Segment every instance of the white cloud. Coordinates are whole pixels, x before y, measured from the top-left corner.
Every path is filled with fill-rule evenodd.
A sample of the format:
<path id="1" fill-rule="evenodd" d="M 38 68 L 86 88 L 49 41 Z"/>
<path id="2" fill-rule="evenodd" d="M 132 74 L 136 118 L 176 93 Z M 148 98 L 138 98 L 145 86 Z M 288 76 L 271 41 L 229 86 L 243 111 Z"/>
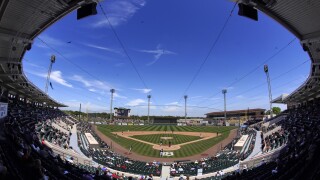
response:
<path id="1" fill-rule="evenodd" d="M 58 83 L 67 87 L 73 88 L 72 87 L 72 85 L 67 82 L 67 81 L 63 79 L 62 74 L 62 72 L 60 71 L 55 71 L 51 72 L 51 74 L 50 79 Z"/>
<path id="2" fill-rule="evenodd" d="M 135 99 L 130 101 L 125 105 L 130 106 L 137 106 L 142 104 L 146 102 L 145 100 L 141 99 Z"/>
<path id="3" fill-rule="evenodd" d="M 117 63 L 113 66 L 116 67 L 121 67 L 125 65 L 125 63 Z"/>
<path id="4" fill-rule="evenodd" d="M 96 91 L 98 89 L 104 91 L 108 91 L 112 88 L 111 87 L 108 83 L 97 80 L 87 79 L 79 75 L 75 75 L 71 77 L 72 80 L 82 83 L 84 86 L 89 88 L 89 91 L 93 89 L 93 87 Z"/>
<path id="5" fill-rule="evenodd" d="M 117 93 L 115 93 L 113 94 L 115 98 L 126 99 L 128 98 L 126 96 L 122 96 Z"/>
<path id="6" fill-rule="evenodd" d="M 154 54 L 154 60 L 147 64 L 149 66 L 155 63 L 159 60 L 162 55 L 166 55 L 175 54 L 177 53 L 168 50 L 162 49 L 160 44 L 158 44 L 156 48 L 157 49 L 151 50 L 147 50 L 143 49 L 141 50 L 137 50 L 140 52 L 152 54 Z"/>
<path id="7" fill-rule="evenodd" d="M 180 103 L 178 102 L 173 102 L 166 104 L 167 105 L 178 105 Z"/>
<path id="8" fill-rule="evenodd" d="M 97 91 L 93 88 L 89 88 L 89 91 L 94 92 L 95 92 Z"/>
<path id="9" fill-rule="evenodd" d="M 244 97 L 243 95 L 239 95 L 237 96 L 236 97 L 236 98 L 241 99 L 245 98 Z"/>
<path id="10" fill-rule="evenodd" d="M 181 110 L 181 107 L 173 106 L 166 106 L 168 107 L 164 107 L 163 110 L 165 112 L 177 112 Z"/>
<path id="11" fill-rule="evenodd" d="M 179 104 L 179 102 L 172 102 L 165 105 L 168 105 L 166 106 L 165 106 L 161 109 L 165 112 L 177 112 L 181 110 L 181 108 Z"/>
<path id="12" fill-rule="evenodd" d="M 67 87 L 72 88 L 73 86 L 65 80 L 62 76 L 62 72 L 58 70 L 54 71 L 51 72 L 50 80 L 51 80 L 60 84 Z M 45 73 L 39 73 L 32 71 L 26 71 L 26 72 L 40 77 L 47 78 L 47 74 Z"/>
<path id="13" fill-rule="evenodd" d="M 112 1 L 108 1 L 107 5 L 104 8 L 108 16 L 108 18 L 112 26 L 118 26 L 125 23 L 141 8 L 145 6 L 146 2 L 145 0 L 114 0 Z M 109 26 L 107 19 L 102 15 L 101 15 L 99 20 L 93 24 L 93 27 L 98 27 Z"/>
<path id="14" fill-rule="evenodd" d="M 191 100 L 192 99 L 199 99 L 203 97 L 201 96 L 195 96 L 187 98 Z"/>
<path id="15" fill-rule="evenodd" d="M 220 87 L 221 91 L 224 89 L 227 89 L 227 92 L 234 89 L 234 87 L 232 86 L 228 86 L 230 87 Z"/>
<path id="16" fill-rule="evenodd" d="M 42 66 L 36 65 L 38 64 L 30 63 L 28 60 L 24 59 L 23 64 L 24 65 L 28 66 L 33 67 L 36 69 L 42 70 L 46 70 L 46 68 Z"/>
<path id="17" fill-rule="evenodd" d="M 65 104 L 69 107 L 63 108 L 61 109 L 74 110 L 78 111 L 79 110 L 80 102 L 82 106 L 82 107 L 86 107 L 86 110 L 87 108 L 89 112 L 95 111 L 102 112 L 109 112 L 109 108 L 107 106 L 103 106 L 90 102 L 71 101 L 66 101 L 62 103 Z"/>
<path id="18" fill-rule="evenodd" d="M 83 44 L 86 46 L 97 49 L 109 52 L 120 54 L 123 54 L 121 52 L 115 49 L 110 48 L 97 45 L 91 44 Z"/>
<path id="19" fill-rule="evenodd" d="M 50 46 L 60 46 L 65 45 L 68 43 L 63 41 L 62 41 L 57 38 L 52 37 L 47 34 L 42 34 L 38 37 L 45 42 Z M 35 43 L 35 46 L 42 48 L 49 48 L 49 47 L 40 41 L 37 41 L 37 43 Z"/>
<path id="20" fill-rule="evenodd" d="M 143 88 L 143 89 L 134 88 L 132 89 L 140 92 L 146 94 L 150 93 L 152 90 L 152 89 Z"/>

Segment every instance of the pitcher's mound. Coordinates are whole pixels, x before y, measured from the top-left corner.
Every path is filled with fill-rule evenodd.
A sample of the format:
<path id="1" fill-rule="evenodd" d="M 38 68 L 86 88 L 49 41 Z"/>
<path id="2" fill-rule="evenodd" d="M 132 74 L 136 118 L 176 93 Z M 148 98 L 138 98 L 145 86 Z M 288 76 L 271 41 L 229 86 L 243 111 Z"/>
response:
<path id="1" fill-rule="evenodd" d="M 172 140 L 174 138 L 172 137 L 160 137 L 160 139 L 167 140 Z"/>
<path id="2" fill-rule="evenodd" d="M 162 146 L 158 145 L 154 145 L 153 148 L 154 149 L 159 150 L 163 149 L 165 151 L 172 151 L 180 149 L 180 146 L 178 145 L 171 145 L 170 147 L 166 145 L 160 145 Z"/>

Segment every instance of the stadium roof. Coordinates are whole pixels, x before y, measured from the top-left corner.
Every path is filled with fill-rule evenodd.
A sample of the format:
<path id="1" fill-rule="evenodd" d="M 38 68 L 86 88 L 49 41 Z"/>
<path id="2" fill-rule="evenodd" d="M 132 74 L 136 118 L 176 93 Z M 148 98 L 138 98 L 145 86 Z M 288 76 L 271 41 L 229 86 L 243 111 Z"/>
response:
<path id="1" fill-rule="evenodd" d="M 33 40 L 43 31 L 52 24 L 80 6 L 80 0 L 60 0 L 54 1 L 32 0 L 2 0 L 0 6 L 0 42 L 1 46 L 0 51 L 0 77 L 1 87 L 7 90 L 12 94 L 17 94 L 21 97 L 29 99 L 29 100 L 57 107 L 64 107 L 65 105 L 56 101 L 47 95 L 28 80 L 23 71 L 23 67 L 22 62 L 25 52 L 31 48 Z"/>
<path id="2" fill-rule="evenodd" d="M 257 108 L 254 109 L 249 109 L 237 110 L 227 111 L 227 114 L 236 114 L 245 113 L 259 111 L 263 111 L 264 113 L 265 109 Z M 204 115 L 224 115 L 224 111 L 221 111 L 217 112 L 211 112 Z"/>
<path id="3" fill-rule="evenodd" d="M 306 81 L 286 98 L 284 100 L 285 103 L 292 102 L 301 102 L 306 101 L 319 96 L 320 92 L 320 1 L 316 0 L 305 1 L 303 0 L 259 0 L 261 1 L 253 0 L 239 0 L 239 2 L 254 7 L 262 12 L 266 14 L 278 22 L 282 25 L 292 33 L 299 39 L 304 50 L 308 52 L 311 62 L 311 70 L 309 76 Z M 238 0 L 231 0 L 235 2 Z"/>
<path id="4" fill-rule="evenodd" d="M 56 106 L 65 106 L 54 100 L 30 82 L 26 77 L 23 71 L 22 60 L 26 51 L 32 47 L 32 43 L 35 38 L 48 27 L 72 11 L 80 7 L 85 2 L 90 2 L 90 0 L 57 0 L 53 1 L 33 0 L 2 0 L 0 6 L 0 78 L 1 86 L 8 90 L 13 94 L 18 94 L 21 96 L 37 102 L 44 102 L 49 105 Z M 316 0 L 305 1 L 301 0 L 239 0 L 238 2 L 252 6 L 268 15 L 286 28 L 298 38 L 300 39 L 303 49 L 308 52 L 312 63 L 310 74 L 305 83 L 287 97 L 283 102 L 299 102 L 308 100 L 320 95 L 320 19 L 320 1 Z"/>
<path id="5" fill-rule="evenodd" d="M 288 96 L 288 94 L 283 94 L 278 97 L 272 100 L 272 103 L 277 103 L 284 104 L 285 102 L 284 101 Z"/>

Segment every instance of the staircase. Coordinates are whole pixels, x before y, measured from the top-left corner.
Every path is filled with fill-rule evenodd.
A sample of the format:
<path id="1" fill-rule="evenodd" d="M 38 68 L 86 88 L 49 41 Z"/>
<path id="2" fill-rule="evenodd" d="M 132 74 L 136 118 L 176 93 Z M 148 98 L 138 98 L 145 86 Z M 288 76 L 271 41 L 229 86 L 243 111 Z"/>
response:
<path id="1" fill-rule="evenodd" d="M 170 166 L 167 166 L 163 165 L 162 168 L 160 179 L 163 180 L 169 179 L 170 177 Z"/>

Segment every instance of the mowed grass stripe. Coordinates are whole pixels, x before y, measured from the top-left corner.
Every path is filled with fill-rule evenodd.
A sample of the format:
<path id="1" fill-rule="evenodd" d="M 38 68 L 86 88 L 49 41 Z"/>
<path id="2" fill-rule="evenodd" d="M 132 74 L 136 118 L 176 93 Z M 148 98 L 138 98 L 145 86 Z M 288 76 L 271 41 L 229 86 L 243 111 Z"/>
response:
<path id="1" fill-rule="evenodd" d="M 199 136 L 180 135 L 176 134 L 151 134 L 149 135 L 138 135 L 130 136 L 133 138 L 148 142 L 156 144 L 159 144 L 161 140 L 161 137 L 173 137 L 173 139 L 172 140 L 162 140 L 163 142 L 163 144 L 168 144 L 169 141 L 171 141 L 173 145 L 174 144 L 181 144 L 187 142 L 196 140 L 201 139 Z"/>
<path id="2" fill-rule="evenodd" d="M 196 136 L 190 136 L 171 134 L 170 131 L 199 132 L 207 132 L 219 132 L 220 136 L 206 140 L 204 140 L 190 144 L 184 145 L 178 150 L 174 151 L 174 157 L 183 157 L 190 156 L 201 153 L 211 147 L 219 143 L 229 135 L 231 129 L 233 129 L 236 127 L 197 127 L 183 126 L 185 127 L 177 126 L 156 126 L 152 125 L 148 126 L 122 126 L 102 125 L 98 125 L 98 130 L 104 134 L 109 137 L 115 142 L 127 149 L 132 145 L 133 147 L 132 151 L 138 154 L 153 157 L 159 157 L 159 151 L 152 148 L 152 146 L 144 143 L 129 139 L 119 136 L 115 137 L 117 136 L 111 132 L 134 131 L 159 131 L 162 129 L 167 129 L 168 133 L 166 134 L 158 134 L 152 135 L 148 137 L 150 135 L 143 135 L 148 141 L 157 144 L 160 142 L 160 138 L 165 136 L 170 137 L 174 137 L 174 140 L 171 140 L 173 144 L 180 144 L 184 142 L 188 142 L 194 140 L 194 137 L 201 138 Z"/>
<path id="3" fill-rule="evenodd" d="M 222 132 L 229 131 L 232 129 L 236 128 L 237 127 L 225 126 L 221 127 L 209 126 L 181 126 L 163 125 L 164 126 L 158 125 L 151 125 L 145 126 L 129 125 L 125 126 L 115 125 L 98 125 L 101 126 L 105 126 L 105 128 L 109 129 L 113 132 L 122 131 L 128 131 L 126 130 L 135 131 L 160 131 L 161 128 L 165 128 L 169 131 L 173 131 L 171 130 L 177 131 L 196 132 Z"/>

